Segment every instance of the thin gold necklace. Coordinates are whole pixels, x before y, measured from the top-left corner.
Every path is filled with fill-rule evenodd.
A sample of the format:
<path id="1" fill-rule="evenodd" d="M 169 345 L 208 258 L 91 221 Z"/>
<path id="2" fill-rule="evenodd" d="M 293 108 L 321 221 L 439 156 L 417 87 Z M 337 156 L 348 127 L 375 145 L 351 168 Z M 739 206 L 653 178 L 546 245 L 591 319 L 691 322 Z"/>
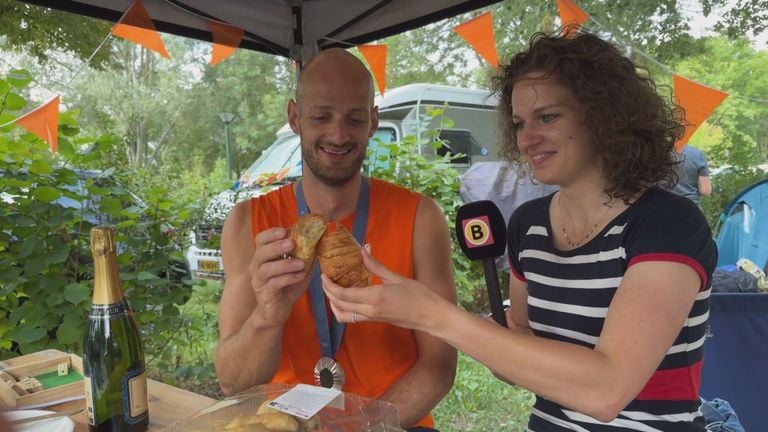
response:
<path id="1" fill-rule="evenodd" d="M 595 232 L 604 219 L 610 212 L 610 205 L 603 204 L 608 208 L 593 225 L 584 237 L 576 241 L 572 240 L 568 234 L 565 227 L 565 222 L 561 223 L 561 228 L 565 241 L 570 247 L 574 248 L 578 247 L 588 240 Z M 558 205 L 562 214 L 566 216 L 572 226 L 576 226 L 571 216 L 562 204 L 561 196 L 558 192 Z"/>

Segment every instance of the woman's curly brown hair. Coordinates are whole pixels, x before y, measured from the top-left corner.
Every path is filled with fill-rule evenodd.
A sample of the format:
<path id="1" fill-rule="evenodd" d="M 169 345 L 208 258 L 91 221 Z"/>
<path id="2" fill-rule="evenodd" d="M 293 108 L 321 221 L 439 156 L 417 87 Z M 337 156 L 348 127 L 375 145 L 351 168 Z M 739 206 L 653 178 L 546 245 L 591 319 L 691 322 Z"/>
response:
<path id="1" fill-rule="evenodd" d="M 682 109 L 659 95 L 655 84 L 646 71 L 640 70 L 613 45 L 592 34 L 584 32 L 567 36 L 538 33 L 531 38 L 529 49 L 513 56 L 510 62 L 502 66 L 499 73 L 493 80 L 493 87 L 499 98 L 499 110 L 501 157 L 516 162 L 522 161 L 512 120 L 512 94 L 514 85 L 528 73 L 541 73 L 543 77 L 553 77 L 570 90 L 582 105 L 586 125 L 591 132 L 598 153 L 602 155 L 604 174 L 608 185 L 605 191 L 608 196 L 622 199 L 627 203 L 640 192 L 654 185 L 669 187 L 677 182 L 677 158 L 674 152 L 674 144 L 684 133 L 684 113 Z"/>

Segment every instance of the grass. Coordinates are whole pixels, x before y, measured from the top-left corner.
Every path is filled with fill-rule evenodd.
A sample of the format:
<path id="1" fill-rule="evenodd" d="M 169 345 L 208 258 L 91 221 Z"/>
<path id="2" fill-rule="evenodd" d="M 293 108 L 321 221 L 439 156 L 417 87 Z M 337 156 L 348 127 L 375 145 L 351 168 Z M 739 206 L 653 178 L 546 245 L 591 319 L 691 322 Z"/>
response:
<path id="1" fill-rule="evenodd" d="M 213 352 L 218 338 L 217 321 L 221 286 L 218 282 L 201 281 L 194 289 L 192 299 L 180 309 L 182 325 L 168 337 L 159 338 L 167 341 L 154 350 L 149 346 L 146 355 L 150 374 L 152 378 L 216 399 L 222 398 L 213 367 Z M 441 432 L 478 431 L 524 431 L 534 396 L 525 390 L 505 383 L 495 378 L 486 367 L 460 352 L 457 373 L 453 389 L 434 410 L 436 426 Z"/>
<path id="2" fill-rule="evenodd" d="M 460 352 L 456 380 L 451 391 L 434 410 L 436 426 L 441 432 L 478 431 L 524 431 L 534 398 L 530 392 L 519 387 L 510 385 L 495 378 L 487 368 L 470 357 Z"/>

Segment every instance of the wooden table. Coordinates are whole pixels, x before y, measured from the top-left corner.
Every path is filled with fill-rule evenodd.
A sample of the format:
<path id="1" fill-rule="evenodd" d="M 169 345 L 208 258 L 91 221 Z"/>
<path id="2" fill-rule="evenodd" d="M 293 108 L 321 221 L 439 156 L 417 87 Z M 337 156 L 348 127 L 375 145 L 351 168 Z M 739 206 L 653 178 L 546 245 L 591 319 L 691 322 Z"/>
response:
<path id="1" fill-rule="evenodd" d="M 148 383 L 148 393 L 149 415 L 150 421 L 148 431 L 153 432 L 159 431 L 176 422 L 190 417 L 199 411 L 212 405 L 217 401 L 211 398 L 178 388 L 150 379 Z M 82 411 L 71 417 L 75 424 L 75 432 L 88 432 L 88 426 L 86 412 Z M 84 408 L 85 404 L 84 400 L 78 400 L 64 403 L 48 408 L 55 411 L 60 411 L 80 408 Z"/>

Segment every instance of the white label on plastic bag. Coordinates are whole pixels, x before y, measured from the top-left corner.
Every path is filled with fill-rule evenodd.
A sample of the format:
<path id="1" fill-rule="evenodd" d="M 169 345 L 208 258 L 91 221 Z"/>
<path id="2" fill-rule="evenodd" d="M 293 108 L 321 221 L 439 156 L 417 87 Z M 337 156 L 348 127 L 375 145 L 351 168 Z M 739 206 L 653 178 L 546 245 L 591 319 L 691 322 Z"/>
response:
<path id="1" fill-rule="evenodd" d="M 303 384 L 298 384 L 292 389 L 268 403 L 269 407 L 306 420 L 313 416 L 323 408 L 329 406 L 343 410 L 344 408 L 344 397 L 341 391 L 322 387 Z"/>

